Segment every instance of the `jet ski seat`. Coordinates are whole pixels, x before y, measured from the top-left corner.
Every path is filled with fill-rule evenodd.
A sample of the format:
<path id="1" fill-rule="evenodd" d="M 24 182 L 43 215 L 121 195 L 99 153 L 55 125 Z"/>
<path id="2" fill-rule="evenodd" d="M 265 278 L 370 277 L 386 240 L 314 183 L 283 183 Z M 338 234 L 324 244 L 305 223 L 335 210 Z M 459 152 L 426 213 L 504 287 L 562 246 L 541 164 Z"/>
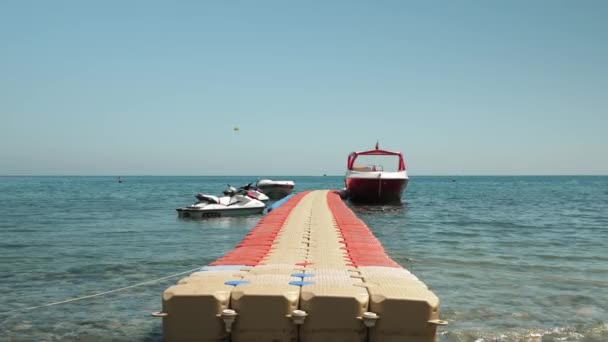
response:
<path id="1" fill-rule="evenodd" d="M 198 194 L 194 196 L 200 201 L 198 202 L 205 202 L 213 204 L 219 204 L 219 198 L 215 196 L 198 193 Z"/>

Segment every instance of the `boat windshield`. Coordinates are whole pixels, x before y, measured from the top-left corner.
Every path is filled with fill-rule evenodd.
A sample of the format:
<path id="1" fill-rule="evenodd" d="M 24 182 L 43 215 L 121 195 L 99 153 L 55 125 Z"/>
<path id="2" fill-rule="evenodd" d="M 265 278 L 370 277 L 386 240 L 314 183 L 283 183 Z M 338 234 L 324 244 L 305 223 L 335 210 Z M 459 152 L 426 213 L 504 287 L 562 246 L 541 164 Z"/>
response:
<path id="1" fill-rule="evenodd" d="M 379 171 L 394 172 L 399 171 L 399 157 L 394 155 L 390 156 L 384 155 L 358 155 L 352 167 L 352 171 L 368 172 Z"/>

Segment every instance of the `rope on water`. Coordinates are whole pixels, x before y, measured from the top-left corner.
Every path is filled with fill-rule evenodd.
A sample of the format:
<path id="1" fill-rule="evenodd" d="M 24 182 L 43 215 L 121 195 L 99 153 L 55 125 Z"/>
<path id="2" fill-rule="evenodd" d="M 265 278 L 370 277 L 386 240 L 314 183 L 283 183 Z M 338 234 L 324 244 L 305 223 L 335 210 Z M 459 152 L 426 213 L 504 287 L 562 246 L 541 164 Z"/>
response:
<path id="1" fill-rule="evenodd" d="M 506 275 L 507 276 L 515 276 L 515 274 L 525 275 L 527 276 L 549 280 L 565 282 L 574 282 L 583 283 L 600 286 L 608 286 L 608 281 L 593 279 L 589 279 L 554 276 L 549 276 L 533 273 L 523 270 L 509 270 L 486 267 L 464 265 L 453 262 L 446 262 L 432 261 L 415 258 L 405 258 L 406 261 L 413 263 L 418 263 L 435 265 L 442 266 L 455 266 L 467 269 L 474 269 L 484 271 L 491 271 L 496 272 L 496 271 L 511 273 L 511 275 Z M 504 273 L 500 274 L 505 277 Z"/>
<path id="2" fill-rule="evenodd" d="M 111 290 L 100 292 L 95 294 L 78 297 L 60 301 L 45 304 L 36 306 L 11 310 L 10 311 L 0 312 L 0 315 L 7 315 L 15 313 L 16 314 L 23 312 L 47 307 L 68 303 L 82 300 L 102 296 L 108 294 L 117 292 L 153 283 L 172 278 L 199 270 L 201 266 L 197 267 L 197 268 L 163 277 L 127 286 Z"/>

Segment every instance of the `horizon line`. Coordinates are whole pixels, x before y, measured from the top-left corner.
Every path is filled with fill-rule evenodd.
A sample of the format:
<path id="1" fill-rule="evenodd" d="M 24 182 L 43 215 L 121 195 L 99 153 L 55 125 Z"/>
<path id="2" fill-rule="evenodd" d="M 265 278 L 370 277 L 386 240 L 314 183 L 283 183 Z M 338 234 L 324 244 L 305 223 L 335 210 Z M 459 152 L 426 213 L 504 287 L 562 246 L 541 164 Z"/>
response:
<path id="1" fill-rule="evenodd" d="M 119 174 L 37 174 L 25 174 L 21 175 L 15 174 L 0 174 L 0 177 L 246 177 L 263 178 L 258 175 L 196 175 L 186 174 L 182 175 L 178 174 L 173 175 L 169 174 L 162 174 L 158 175 L 152 174 L 127 174 L 123 175 Z M 410 177 L 559 177 L 576 176 L 599 177 L 603 177 L 608 176 L 608 174 L 418 174 L 416 175 L 407 175 Z M 288 175 L 265 175 L 264 178 L 281 177 L 344 177 L 344 175 L 327 174 L 315 175 Z"/>

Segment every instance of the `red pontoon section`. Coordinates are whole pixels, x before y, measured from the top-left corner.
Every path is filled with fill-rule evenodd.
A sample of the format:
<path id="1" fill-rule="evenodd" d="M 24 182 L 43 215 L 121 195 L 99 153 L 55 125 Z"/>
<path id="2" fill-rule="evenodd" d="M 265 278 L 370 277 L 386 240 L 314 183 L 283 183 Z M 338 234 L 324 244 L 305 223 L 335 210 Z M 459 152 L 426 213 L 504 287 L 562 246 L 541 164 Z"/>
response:
<path id="1" fill-rule="evenodd" d="M 346 250 L 352 266 L 358 267 L 365 266 L 378 266 L 402 268 L 385 253 L 384 248 L 365 223 L 354 214 L 335 193 L 328 193 L 328 205 L 333 215 L 341 240 L 344 246 L 340 248 Z"/>

